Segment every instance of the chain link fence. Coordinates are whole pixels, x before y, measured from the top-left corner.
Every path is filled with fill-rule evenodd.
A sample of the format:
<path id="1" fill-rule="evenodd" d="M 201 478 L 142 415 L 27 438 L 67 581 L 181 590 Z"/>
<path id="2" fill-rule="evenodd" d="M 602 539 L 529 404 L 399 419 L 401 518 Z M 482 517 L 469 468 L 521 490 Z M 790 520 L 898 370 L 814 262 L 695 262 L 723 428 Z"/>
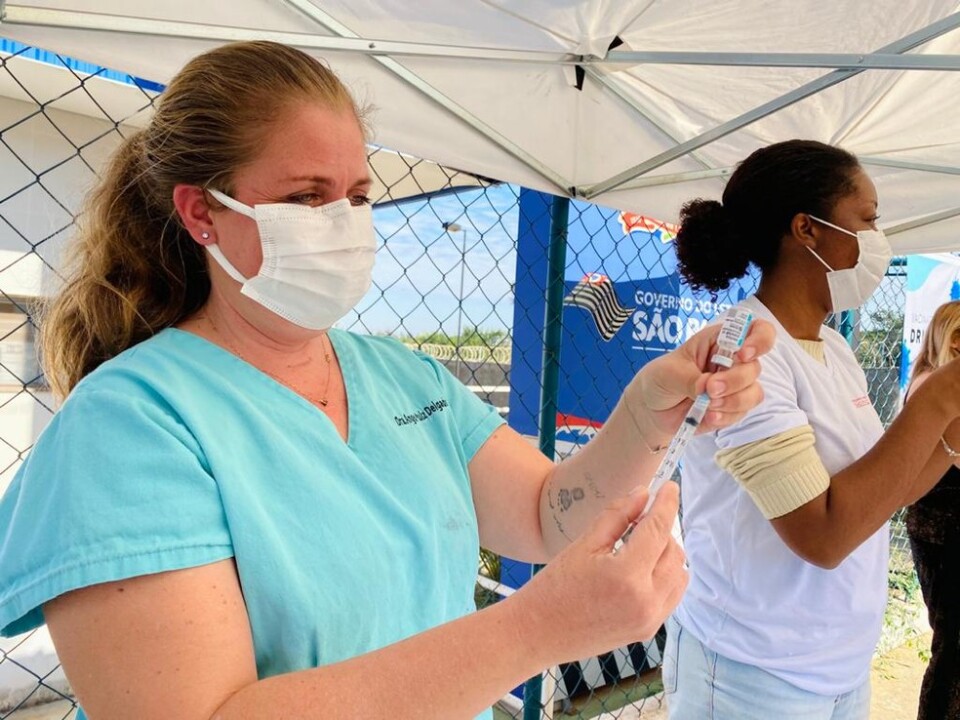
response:
<path id="1" fill-rule="evenodd" d="M 549 221 L 550 205 L 533 197 L 525 206 L 520 189 L 445 168 L 378 147 L 370 147 L 376 229 L 380 241 L 372 291 L 342 325 L 357 332 L 390 335 L 439 359 L 465 384 L 535 442 L 542 433 L 540 391 L 545 371 L 542 342 L 551 318 L 542 301 L 548 293 L 548 239 L 530 230 Z M 0 39 L 0 300 L 0 493 L 55 410 L 34 353 L 34 302 L 57 286 L 60 254 L 84 194 L 95 181 L 98 168 L 127 133 L 145 122 L 160 88 L 152 83 Z M 662 304 L 672 288 L 662 285 L 638 286 L 630 300 L 614 293 L 601 317 L 584 311 L 577 288 L 593 291 L 643 278 L 676 278 L 668 226 L 643 225 L 646 219 L 573 202 L 564 262 L 564 336 L 558 382 L 555 453 L 562 457 L 590 438 L 620 392 L 612 367 L 631 372 L 700 327 L 694 313 Z M 661 636 L 547 671 L 539 690 L 529 691 L 524 713 L 521 687 L 497 707 L 498 717 L 636 718 L 659 708 Z M 73 718 L 75 706 L 45 629 L 0 642 L 0 720 L 27 718 L 28 708 L 46 702 L 44 718 Z M 871 394 L 885 423 L 895 416 L 904 286 L 898 264 L 860 316 L 835 319 L 854 345 L 869 377 Z M 529 579 L 533 569 L 482 550 L 475 595 L 480 607 L 504 598 Z M 895 520 L 891 588 L 907 610 L 884 637 L 889 639 L 908 625 L 920 599 L 902 524 Z M 750 281 L 716 299 L 689 299 L 708 318 L 752 289 Z M 622 343 L 576 340 L 594 325 L 604 339 L 610 330 Z"/>
<path id="2" fill-rule="evenodd" d="M 901 257 L 894 259 L 879 288 L 851 324 L 851 342 L 867 377 L 870 396 L 885 426 L 892 422 L 901 406 L 900 377 L 906 285 L 906 259 Z M 890 521 L 891 538 L 889 576 L 889 600 L 878 650 L 882 654 L 916 635 L 923 626 L 926 614 L 918 578 L 914 566 L 905 523 L 905 510 L 901 510 Z"/>

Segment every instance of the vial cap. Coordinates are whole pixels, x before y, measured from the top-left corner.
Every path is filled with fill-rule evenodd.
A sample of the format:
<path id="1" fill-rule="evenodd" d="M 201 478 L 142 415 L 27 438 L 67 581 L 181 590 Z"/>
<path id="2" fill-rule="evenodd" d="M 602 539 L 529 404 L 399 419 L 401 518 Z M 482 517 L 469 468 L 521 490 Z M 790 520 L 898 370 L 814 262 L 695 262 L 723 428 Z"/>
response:
<path id="1" fill-rule="evenodd" d="M 730 368 L 734 363 L 733 358 L 729 356 L 724 355 L 717 353 L 719 354 L 714 354 L 710 361 L 714 364 L 721 366 L 725 368 Z"/>

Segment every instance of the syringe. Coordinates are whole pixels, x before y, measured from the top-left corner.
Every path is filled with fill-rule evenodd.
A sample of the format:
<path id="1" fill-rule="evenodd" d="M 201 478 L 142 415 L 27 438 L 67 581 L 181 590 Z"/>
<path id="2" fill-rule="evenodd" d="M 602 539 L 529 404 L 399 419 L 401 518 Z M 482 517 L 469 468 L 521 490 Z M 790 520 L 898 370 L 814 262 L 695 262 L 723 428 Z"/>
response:
<path id="1" fill-rule="evenodd" d="M 657 493 L 668 480 L 672 477 L 685 450 L 705 415 L 710 403 L 710 396 L 705 391 L 697 397 L 669 445 L 667 451 L 649 485 L 647 502 L 640 516 L 641 518 L 651 509 Z M 754 314 L 744 308 L 732 308 L 724 320 L 717 341 L 717 352 L 710 358 L 715 370 L 719 367 L 728 368 L 733 365 L 735 353 L 743 346 Z M 636 526 L 639 518 L 630 523 L 613 548 L 615 553 L 626 542 Z"/>

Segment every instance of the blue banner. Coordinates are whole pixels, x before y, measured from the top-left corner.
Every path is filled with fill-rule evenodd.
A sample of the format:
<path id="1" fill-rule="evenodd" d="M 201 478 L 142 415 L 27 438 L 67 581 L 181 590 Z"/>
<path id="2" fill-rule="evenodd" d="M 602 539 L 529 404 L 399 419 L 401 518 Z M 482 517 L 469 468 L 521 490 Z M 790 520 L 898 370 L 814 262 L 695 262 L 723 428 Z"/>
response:
<path id="1" fill-rule="evenodd" d="M 557 425 L 557 454 L 562 457 L 590 439 L 610 414 L 627 383 L 644 364 L 672 350 L 746 295 L 757 283 L 751 275 L 714 298 L 691 292 L 680 280 L 672 243 L 677 227 L 640 215 L 575 201 L 571 205 L 568 230 Z M 524 435 L 537 436 L 547 264 L 552 196 L 524 189 L 521 193 L 511 371 L 510 425 Z"/>

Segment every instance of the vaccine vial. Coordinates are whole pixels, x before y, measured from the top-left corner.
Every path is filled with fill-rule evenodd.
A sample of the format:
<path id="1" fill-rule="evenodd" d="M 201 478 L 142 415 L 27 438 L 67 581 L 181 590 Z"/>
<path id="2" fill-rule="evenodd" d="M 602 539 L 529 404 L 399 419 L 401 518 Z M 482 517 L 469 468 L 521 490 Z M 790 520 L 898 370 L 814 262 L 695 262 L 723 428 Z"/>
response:
<path id="1" fill-rule="evenodd" d="M 728 312 L 723 322 L 717 342 L 717 352 L 711 357 L 711 362 L 724 368 L 729 368 L 733 365 L 735 353 L 741 349 L 745 341 L 753 315 L 750 311 L 743 308 L 732 308 Z"/>

